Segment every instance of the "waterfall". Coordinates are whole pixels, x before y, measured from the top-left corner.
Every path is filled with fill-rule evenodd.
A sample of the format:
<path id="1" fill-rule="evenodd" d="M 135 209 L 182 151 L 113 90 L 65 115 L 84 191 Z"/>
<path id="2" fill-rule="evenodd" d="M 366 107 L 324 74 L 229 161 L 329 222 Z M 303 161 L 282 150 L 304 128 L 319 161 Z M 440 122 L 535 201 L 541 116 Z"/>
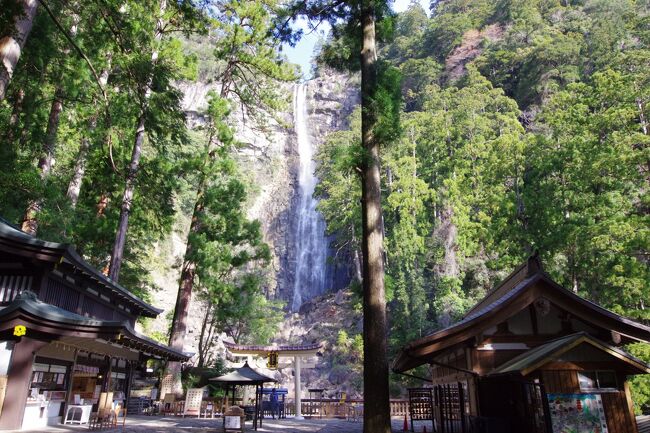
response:
<path id="1" fill-rule="evenodd" d="M 312 297 L 323 293 L 328 289 L 327 284 L 331 274 L 328 270 L 327 258 L 329 254 L 329 240 L 325 233 L 325 222 L 321 214 L 316 210 L 317 200 L 313 198 L 314 189 L 317 183 L 317 179 L 315 175 L 315 164 L 313 158 L 314 149 L 308 131 L 308 122 L 306 96 L 306 84 L 297 84 L 294 89 L 293 107 L 294 111 L 294 126 L 296 135 L 299 158 L 299 188 L 298 221 L 295 230 L 295 246 L 296 250 L 295 277 L 291 310 L 296 312 L 304 302 Z"/>

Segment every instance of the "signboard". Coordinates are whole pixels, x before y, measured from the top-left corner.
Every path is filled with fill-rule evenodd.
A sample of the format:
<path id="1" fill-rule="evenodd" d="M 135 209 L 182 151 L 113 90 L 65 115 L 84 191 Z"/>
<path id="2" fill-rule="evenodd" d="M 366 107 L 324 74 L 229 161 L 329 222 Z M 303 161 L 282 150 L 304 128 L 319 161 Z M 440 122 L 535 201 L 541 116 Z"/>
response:
<path id="1" fill-rule="evenodd" d="M 607 425 L 602 400 L 600 394 L 547 394 L 553 433 L 608 433 Z"/>
<path id="2" fill-rule="evenodd" d="M 225 429 L 241 429 L 241 418 L 239 415 L 233 416 L 226 415 L 224 419 L 224 423 Z"/>
<path id="3" fill-rule="evenodd" d="M 278 367 L 278 352 L 274 351 L 268 353 L 268 358 L 267 367 L 271 369 L 277 369 Z"/>

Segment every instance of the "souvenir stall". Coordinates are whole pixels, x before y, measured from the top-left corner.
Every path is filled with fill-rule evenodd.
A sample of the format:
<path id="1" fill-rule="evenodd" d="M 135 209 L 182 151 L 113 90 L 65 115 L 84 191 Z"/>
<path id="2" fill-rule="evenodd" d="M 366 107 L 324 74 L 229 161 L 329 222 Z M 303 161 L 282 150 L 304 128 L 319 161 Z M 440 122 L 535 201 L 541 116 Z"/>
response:
<path id="1" fill-rule="evenodd" d="M 146 303 L 93 268 L 79 256 L 71 246 L 38 239 L 24 233 L 0 219 L 0 429 L 33 429 L 62 422 L 86 423 L 91 412 L 97 409 L 101 398 L 111 397 L 114 401 L 106 403 L 124 406 L 133 372 L 151 358 L 186 361 L 187 355 L 147 338 L 134 329 L 138 317 L 156 317 L 161 311 Z"/>

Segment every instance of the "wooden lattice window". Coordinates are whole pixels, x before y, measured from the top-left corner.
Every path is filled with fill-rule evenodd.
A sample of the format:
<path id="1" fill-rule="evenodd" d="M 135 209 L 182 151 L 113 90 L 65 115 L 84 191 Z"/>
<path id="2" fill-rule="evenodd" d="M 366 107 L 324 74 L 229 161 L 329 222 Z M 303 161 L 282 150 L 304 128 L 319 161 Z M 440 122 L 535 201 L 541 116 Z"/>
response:
<path id="1" fill-rule="evenodd" d="M 14 298 L 24 290 L 32 289 L 32 283 L 33 277 L 28 275 L 0 275 L 0 303 L 7 303 L 13 301 Z"/>

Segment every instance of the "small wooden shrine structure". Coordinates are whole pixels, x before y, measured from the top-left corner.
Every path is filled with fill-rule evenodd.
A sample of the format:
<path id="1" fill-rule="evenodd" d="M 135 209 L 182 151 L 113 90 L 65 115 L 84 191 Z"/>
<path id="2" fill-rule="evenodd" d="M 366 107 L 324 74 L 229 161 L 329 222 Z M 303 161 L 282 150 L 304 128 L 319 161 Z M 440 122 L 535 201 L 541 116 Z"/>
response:
<path id="1" fill-rule="evenodd" d="M 232 386 L 232 403 L 235 399 L 235 386 L 255 386 L 255 403 L 253 419 L 253 426 L 256 431 L 259 419 L 259 425 L 262 425 L 261 407 L 263 388 L 263 384 L 268 383 L 277 382 L 277 380 L 262 374 L 251 368 L 246 361 L 243 367 L 238 368 L 231 372 L 208 380 L 212 382 L 224 384 L 226 387 L 225 395 L 227 400 L 228 390 Z"/>
<path id="2" fill-rule="evenodd" d="M 156 317 L 161 311 L 148 304 L 108 278 L 81 258 L 70 245 L 40 240 L 25 233 L 0 219 L 0 429 L 40 428 L 60 422 L 67 409 L 78 398 L 96 410 L 100 393 L 110 393 L 123 403 L 129 396 L 133 374 L 144 367 L 148 359 L 187 361 L 189 356 L 150 339 L 134 330 L 138 317 Z"/>
<path id="3" fill-rule="evenodd" d="M 269 368 L 284 368 L 291 365 L 280 361 L 283 358 L 291 358 L 294 371 L 295 415 L 295 419 L 303 419 L 302 406 L 301 370 L 304 368 L 314 367 L 310 364 L 303 364 L 304 359 L 317 355 L 322 349 L 322 344 L 320 343 L 301 345 L 272 345 L 268 346 L 254 345 L 242 345 L 226 342 L 224 342 L 225 347 L 231 354 L 241 356 L 247 356 L 249 361 L 255 356 L 269 359 L 270 363 Z"/>
<path id="4" fill-rule="evenodd" d="M 421 365 L 429 365 L 434 389 L 434 408 L 437 430 L 444 432 L 468 432 L 480 429 L 505 433 L 558 433 L 570 425 L 580 431 L 618 433 L 638 433 L 627 378 L 631 375 L 650 373 L 650 367 L 619 347 L 634 342 L 650 342 L 650 328 L 609 311 L 560 286 L 545 273 L 538 257 L 534 256 L 518 268 L 467 313 L 458 323 L 411 342 L 402 348 L 392 367 L 395 372 L 405 372 Z"/>

